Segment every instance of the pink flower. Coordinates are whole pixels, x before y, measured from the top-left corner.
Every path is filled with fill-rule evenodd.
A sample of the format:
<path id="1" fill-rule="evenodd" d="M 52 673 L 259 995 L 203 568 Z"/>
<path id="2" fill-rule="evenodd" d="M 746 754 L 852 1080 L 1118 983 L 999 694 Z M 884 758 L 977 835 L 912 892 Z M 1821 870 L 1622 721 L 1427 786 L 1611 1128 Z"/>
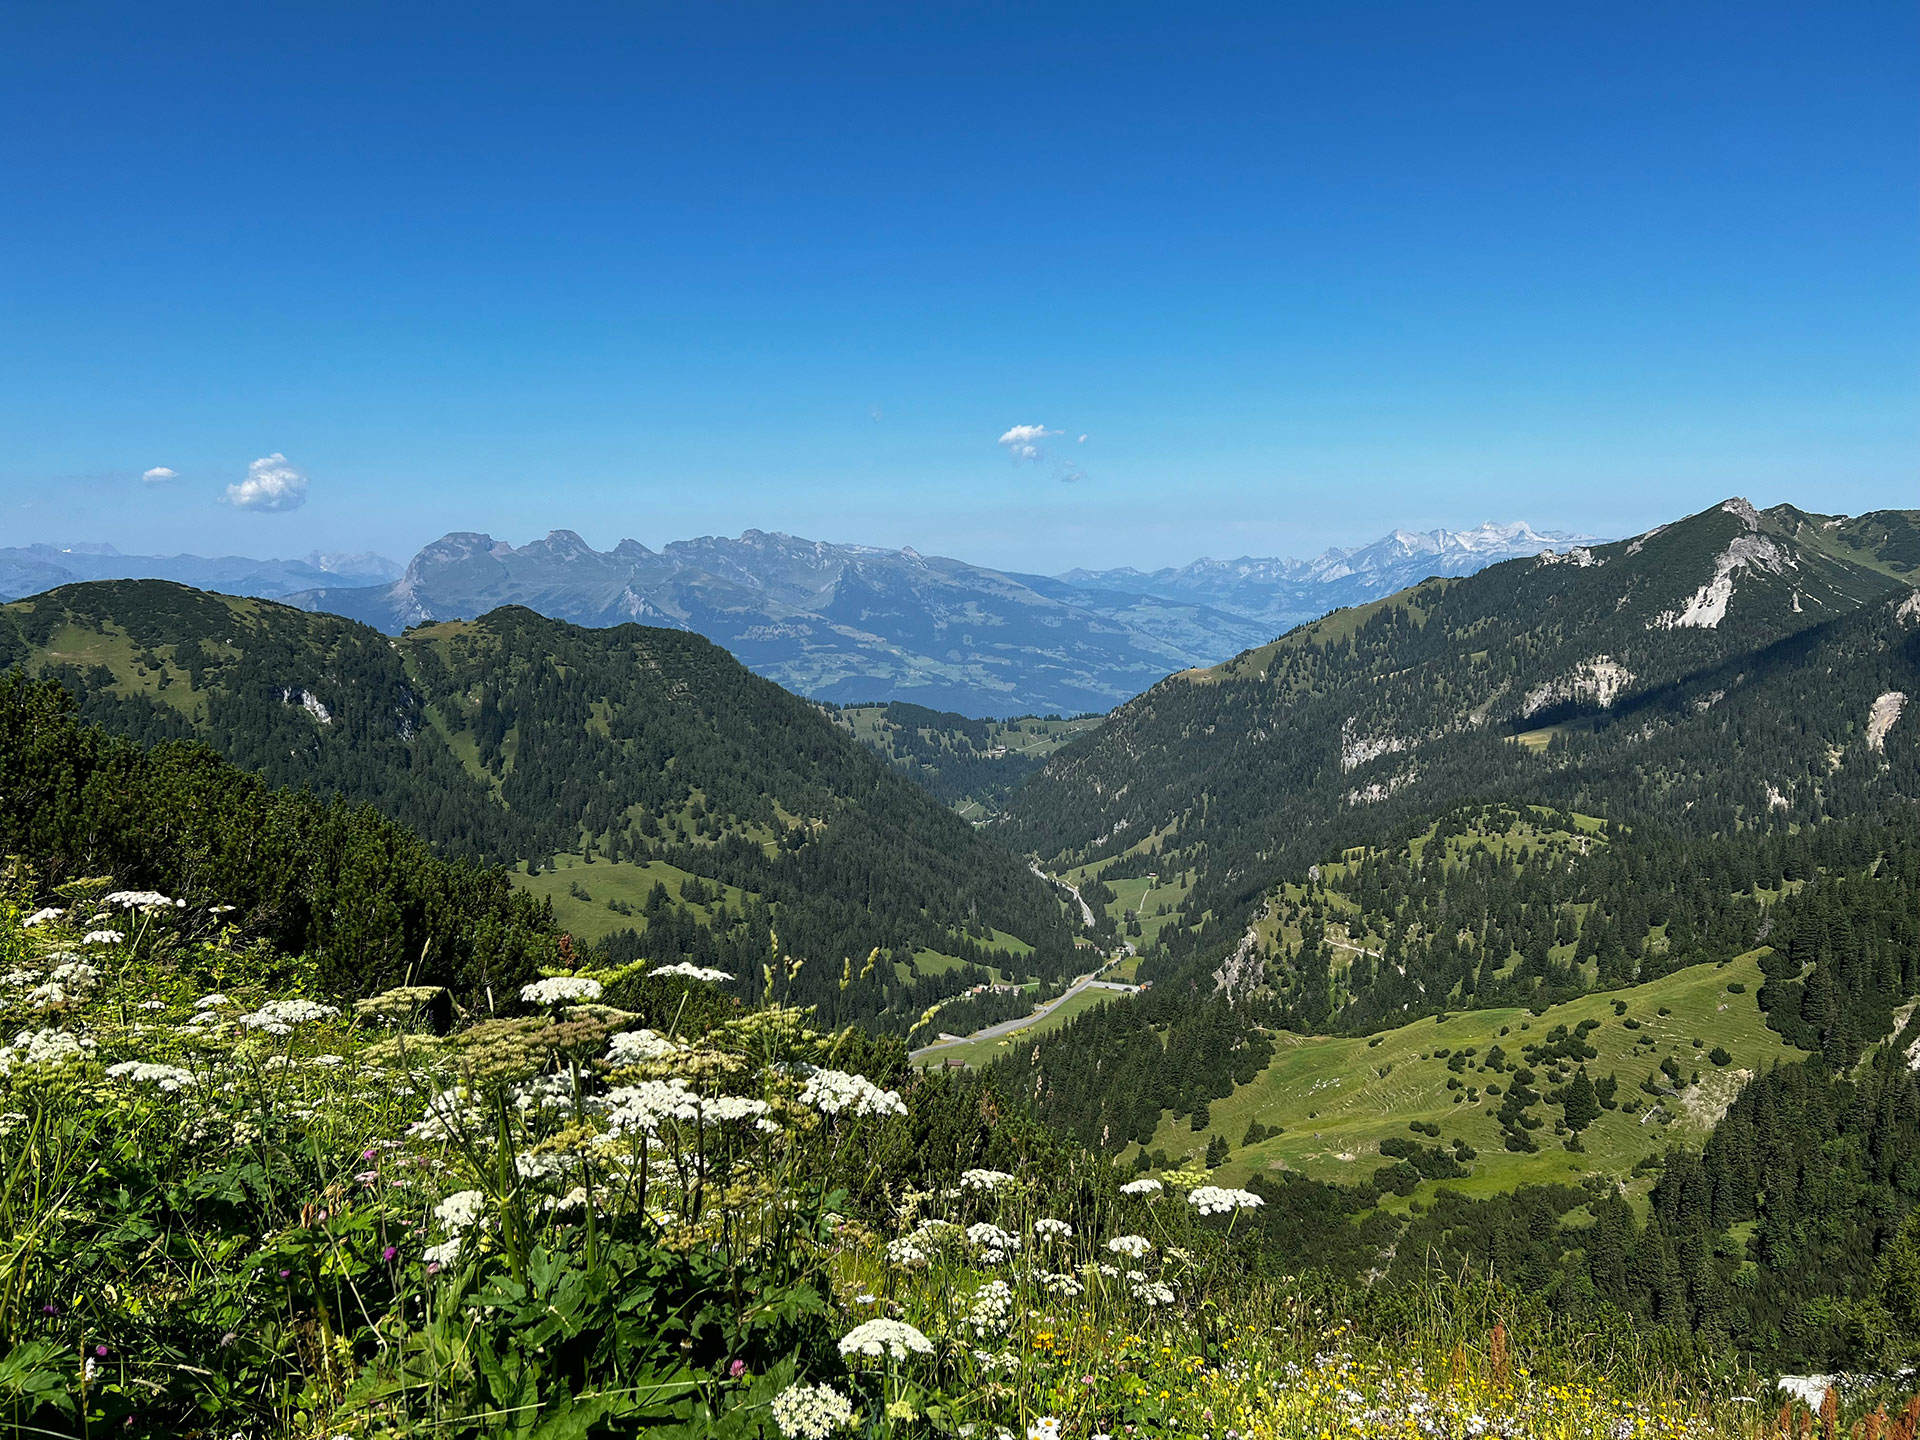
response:
<path id="1" fill-rule="evenodd" d="M 728 1372 L 730 1377 L 737 1380 L 745 1374 L 747 1368 L 744 1361 L 736 1358 L 729 1366 Z"/>

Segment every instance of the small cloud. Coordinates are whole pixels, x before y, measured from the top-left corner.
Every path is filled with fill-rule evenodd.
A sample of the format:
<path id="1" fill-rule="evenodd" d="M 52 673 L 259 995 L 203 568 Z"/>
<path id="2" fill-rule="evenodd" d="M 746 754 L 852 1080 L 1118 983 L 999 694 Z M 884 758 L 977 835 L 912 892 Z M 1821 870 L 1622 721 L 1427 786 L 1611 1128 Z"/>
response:
<path id="1" fill-rule="evenodd" d="M 1007 449 L 1015 461 L 1028 461 L 1037 462 L 1045 458 L 1044 441 L 1062 433 L 1039 424 L 1023 424 L 1010 427 L 996 442 Z"/>
<path id="2" fill-rule="evenodd" d="M 276 452 L 251 462 L 246 480 L 227 487 L 225 501 L 238 508 L 269 512 L 293 510 L 304 504 L 307 497 L 307 478 L 304 472 L 288 462 L 283 454 Z"/>
<path id="3" fill-rule="evenodd" d="M 165 484 L 178 478 L 177 472 L 170 467 L 158 466 L 145 470 L 141 478 L 146 484 L 153 485 Z"/>
<path id="4" fill-rule="evenodd" d="M 1046 442 L 1063 435 L 1064 431 L 1049 429 L 1042 424 L 1014 425 L 1000 436 L 997 443 L 1006 448 L 1012 460 L 1017 464 L 1024 462 L 1050 464 L 1055 478 L 1063 483 L 1076 483 L 1088 477 L 1077 464 L 1051 455 Z M 1081 433 L 1076 443 L 1084 444 L 1089 437 Z"/>

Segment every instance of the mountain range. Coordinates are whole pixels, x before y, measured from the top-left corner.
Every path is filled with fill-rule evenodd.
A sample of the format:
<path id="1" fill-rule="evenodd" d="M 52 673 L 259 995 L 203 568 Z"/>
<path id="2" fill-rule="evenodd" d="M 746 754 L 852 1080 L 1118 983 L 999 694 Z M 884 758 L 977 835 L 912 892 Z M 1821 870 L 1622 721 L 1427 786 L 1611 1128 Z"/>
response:
<path id="1" fill-rule="evenodd" d="M 756 672 L 811 698 L 843 704 L 898 700 L 977 717 L 1105 711 L 1176 670 L 1213 664 L 1339 606 L 1376 598 L 1428 576 L 1464 574 L 1496 560 L 1587 542 L 1590 537 L 1489 523 L 1469 531 L 1396 532 L 1364 548 L 1330 550 L 1313 560 L 1204 560 L 1152 572 L 1075 570 L 1056 576 L 1008 572 L 902 549 L 826 543 L 761 531 L 669 543 L 658 551 L 629 539 L 602 553 L 564 529 L 518 548 L 474 532 L 453 532 L 422 549 L 404 569 L 377 555 L 309 555 L 305 560 L 124 556 L 108 545 L 31 546 L 0 550 L 0 599 L 16 598 L 80 580 L 150 577 L 347 616 L 394 635 L 423 622 L 471 618 L 508 603 L 587 627 L 637 622 L 693 631 L 721 643 Z"/>
<path id="2" fill-rule="evenodd" d="M 1538 533 L 1523 524 L 1416 535 L 1400 531 L 1364 549 L 1329 552 L 1315 560 L 1200 561 L 1177 570 L 1073 572 L 1057 577 L 1005 572 L 914 551 L 820 542 L 765 531 L 674 542 L 656 551 L 629 539 L 601 553 L 567 530 L 517 548 L 472 532 L 448 535 L 421 550 L 398 581 L 375 587 L 329 586 L 287 595 L 288 603 L 350 616 L 393 633 L 428 620 L 466 618 L 509 603 L 591 627 L 631 621 L 696 630 L 728 648 L 751 669 L 811 698 L 842 703 L 901 700 L 975 716 L 1102 710 L 1129 698 L 1170 671 L 1214 663 L 1341 604 L 1383 594 L 1431 574 L 1460 574 L 1511 555 L 1530 555 L 1586 537 Z"/>
<path id="3" fill-rule="evenodd" d="M 256 559 L 239 556 L 204 557 L 187 554 L 164 556 L 123 554 L 110 544 L 84 543 L 64 546 L 40 543 L 0 548 L 0 600 L 9 600 L 80 581 L 120 579 L 163 579 L 198 588 L 273 599 L 299 591 L 332 584 L 362 586 L 389 583 L 402 573 L 401 565 L 374 553 L 311 553 L 303 559 Z"/>

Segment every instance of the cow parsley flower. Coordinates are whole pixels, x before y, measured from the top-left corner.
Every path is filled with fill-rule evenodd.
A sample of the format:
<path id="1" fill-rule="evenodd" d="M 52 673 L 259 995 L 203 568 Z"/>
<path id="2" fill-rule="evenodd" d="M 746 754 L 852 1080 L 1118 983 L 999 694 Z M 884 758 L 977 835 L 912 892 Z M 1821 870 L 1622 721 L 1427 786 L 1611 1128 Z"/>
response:
<path id="1" fill-rule="evenodd" d="M 157 891 L 118 891 L 107 894 L 100 902 L 103 907 L 130 910 L 137 909 L 145 911 L 175 908 L 177 902 Z"/>
<path id="2" fill-rule="evenodd" d="M 639 1029 L 617 1033 L 611 1037 L 607 1054 L 608 1061 L 615 1066 L 625 1066 L 656 1061 L 670 1057 L 683 1048 L 675 1042 L 649 1029 Z"/>
<path id="3" fill-rule="evenodd" d="M 124 943 L 126 937 L 119 932 L 108 930 L 93 930 L 86 933 L 82 938 L 82 943 L 88 945 L 116 945 Z"/>
<path id="4" fill-rule="evenodd" d="M 10 1045 L 0 1046 L 0 1074 L 8 1074 L 15 1066 L 55 1071 L 69 1064 L 84 1061 L 97 1048 L 91 1038 L 56 1029 L 47 1028 L 33 1031 L 22 1030 L 16 1034 Z"/>
<path id="5" fill-rule="evenodd" d="M 979 1349 L 974 1349 L 972 1354 L 976 1364 L 983 1373 L 990 1375 L 996 1372 L 1002 1372 L 1010 1376 L 1018 1372 L 1020 1364 L 1019 1357 L 1011 1351 L 1003 1350 L 997 1353 Z"/>
<path id="6" fill-rule="evenodd" d="M 657 967 L 647 973 L 651 976 L 679 975 L 696 980 L 714 983 L 731 983 L 734 977 L 728 972 L 683 961 Z"/>
<path id="7" fill-rule="evenodd" d="M 643 1081 L 638 1084 L 614 1088 L 595 1103 L 606 1113 L 610 1132 L 616 1135 L 627 1133 L 654 1134 L 662 1122 L 668 1120 L 695 1121 L 699 1112 L 699 1097 L 692 1093 L 683 1079 L 677 1077 L 664 1081 Z"/>
<path id="8" fill-rule="evenodd" d="M 431 1264 L 442 1266 L 451 1265 L 457 1261 L 462 1247 L 462 1240 L 457 1236 L 440 1244 L 426 1249 L 423 1253 L 423 1258 Z"/>
<path id="9" fill-rule="evenodd" d="M 1005 1328 L 1013 1306 L 1013 1292 L 1005 1280 L 992 1280 L 976 1291 L 969 1304 L 968 1323 L 981 1335 L 994 1334 Z"/>
<path id="10" fill-rule="evenodd" d="M 485 1213 L 486 1195 L 478 1190 L 465 1190 L 448 1196 L 437 1204 L 434 1211 L 435 1219 L 449 1235 L 458 1236 L 478 1223 Z"/>
<path id="11" fill-rule="evenodd" d="M 849 1113 L 856 1117 L 896 1115 L 906 1115 L 907 1108 L 896 1091 L 879 1088 L 863 1076 L 827 1069 L 812 1069 L 799 1097 L 801 1103 L 828 1115 Z"/>
<path id="12" fill-rule="evenodd" d="M 1007 1173 L 989 1169 L 973 1168 L 962 1172 L 959 1183 L 962 1190 L 971 1190 L 989 1193 L 1014 1182 L 1014 1177 Z"/>
<path id="13" fill-rule="evenodd" d="M 1111 1252 L 1138 1259 L 1151 1252 L 1152 1244 L 1146 1237 L 1130 1234 L 1111 1238 L 1107 1243 L 1107 1247 Z"/>
<path id="14" fill-rule="evenodd" d="M 1119 1194 L 1130 1196 L 1144 1196 L 1156 1194 L 1162 1191 L 1163 1185 L 1160 1180 L 1152 1178 L 1141 1178 L 1120 1186 Z"/>
<path id="15" fill-rule="evenodd" d="M 25 918 L 23 922 L 23 928 L 37 928 L 65 915 L 65 909 L 60 907 L 44 907 Z"/>
<path id="16" fill-rule="evenodd" d="M 1228 1213 L 1241 1209 L 1258 1208 L 1265 1203 L 1259 1196 L 1243 1189 L 1230 1189 L 1208 1185 L 1197 1187 L 1189 1193 L 1188 1199 L 1200 1215 Z"/>
<path id="17" fill-rule="evenodd" d="M 554 1005 L 571 1001 L 598 1001 L 604 992 L 599 982 L 586 977 L 558 976 L 548 978 L 522 986 L 519 998 L 526 1003 L 540 1005 Z"/>
<path id="18" fill-rule="evenodd" d="M 336 1007 L 305 999 L 289 999 L 266 1002 L 256 1011 L 240 1016 L 237 1022 L 243 1027 L 256 1029 L 275 1036 L 289 1036 L 297 1026 L 340 1014 Z"/>
<path id="19" fill-rule="evenodd" d="M 1175 1298 L 1175 1293 L 1172 1287 L 1161 1281 L 1142 1278 L 1132 1280 L 1130 1286 L 1132 1294 L 1150 1308 L 1171 1304 Z"/>
<path id="20" fill-rule="evenodd" d="M 1006 1260 L 1019 1251 L 1021 1244 L 1019 1238 L 991 1224 L 982 1222 L 969 1226 L 966 1232 L 968 1242 L 981 1252 L 981 1259 L 987 1264 L 997 1264 Z"/>
<path id="21" fill-rule="evenodd" d="M 105 1073 L 111 1079 L 124 1079 L 136 1084 L 153 1083 L 164 1092 L 176 1092 L 190 1086 L 194 1080 L 193 1074 L 185 1069 L 164 1064 L 134 1061 L 126 1061 L 109 1066 Z"/>
<path id="22" fill-rule="evenodd" d="M 1072 1227 L 1069 1223 L 1053 1218 L 1040 1218 L 1033 1223 L 1033 1232 L 1036 1239 L 1047 1242 L 1071 1239 L 1074 1232 Z"/>
<path id="23" fill-rule="evenodd" d="M 865 1357 L 904 1360 L 912 1354 L 933 1354 L 933 1344 L 920 1330 L 905 1322 L 887 1318 L 877 1318 L 863 1322 L 841 1338 L 837 1345 L 843 1358 Z"/>
<path id="24" fill-rule="evenodd" d="M 1049 1294 L 1061 1298 L 1076 1298 L 1084 1292 L 1084 1286 L 1073 1274 L 1063 1273 L 1039 1272 L 1036 1277 Z"/>
<path id="25" fill-rule="evenodd" d="M 928 1254 L 920 1245 L 916 1237 L 902 1237 L 889 1242 L 886 1248 L 886 1254 L 890 1263 L 901 1268 L 914 1269 L 926 1264 L 929 1258 Z"/>
<path id="26" fill-rule="evenodd" d="M 796 1383 L 775 1396 L 770 1407 L 775 1424 L 787 1440 L 825 1440 L 836 1431 L 852 1425 L 853 1413 L 850 1402 L 829 1386 Z"/>

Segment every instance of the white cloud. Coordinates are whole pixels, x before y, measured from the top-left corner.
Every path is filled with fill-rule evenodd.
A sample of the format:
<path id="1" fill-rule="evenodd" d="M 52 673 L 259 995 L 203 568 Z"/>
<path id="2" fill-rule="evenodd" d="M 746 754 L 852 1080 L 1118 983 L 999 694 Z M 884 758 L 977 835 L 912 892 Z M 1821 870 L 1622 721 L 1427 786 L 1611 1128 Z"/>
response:
<path id="1" fill-rule="evenodd" d="M 1039 424 L 1011 426 L 996 442 L 1007 448 L 1012 458 L 1017 461 L 1039 461 L 1045 457 L 1043 442 L 1062 433 Z"/>
<path id="2" fill-rule="evenodd" d="M 1088 477 L 1076 463 L 1050 454 L 1047 442 L 1063 435 L 1065 431 L 1050 429 L 1041 424 L 1014 425 L 1000 436 L 997 443 L 1006 448 L 1012 460 L 1017 464 L 1024 462 L 1050 465 L 1057 480 L 1071 485 Z M 1089 437 L 1081 433 L 1075 443 L 1084 444 Z"/>
<path id="3" fill-rule="evenodd" d="M 288 462 L 283 454 L 276 452 L 251 462 L 246 480 L 226 487 L 226 502 L 238 508 L 272 512 L 293 510 L 304 504 L 307 496 L 307 478 L 304 472 Z"/>
<path id="4" fill-rule="evenodd" d="M 163 466 L 158 466 L 145 470 L 142 475 L 142 480 L 149 485 L 165 484 L 178 478 L 177 472 L 171 468 Z"/>

